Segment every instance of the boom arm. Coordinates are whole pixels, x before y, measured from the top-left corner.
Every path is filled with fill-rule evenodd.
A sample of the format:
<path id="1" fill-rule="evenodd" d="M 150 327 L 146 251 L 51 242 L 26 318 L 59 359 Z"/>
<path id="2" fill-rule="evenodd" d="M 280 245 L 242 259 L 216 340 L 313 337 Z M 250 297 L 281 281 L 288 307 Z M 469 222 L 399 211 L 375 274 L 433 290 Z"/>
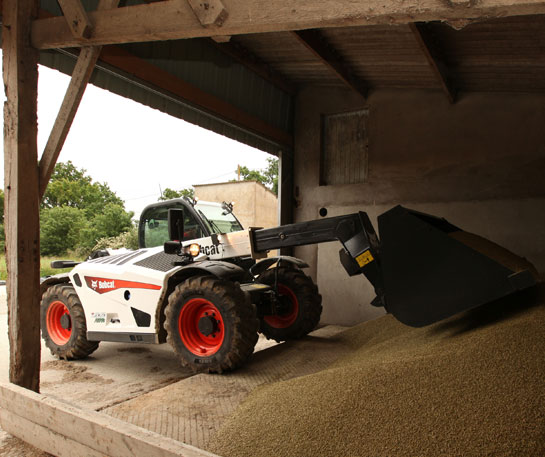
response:
<path id="1" fill-rule="evenodd" d="M 340 241 L 343 246 L 339 253 L 341 262 L 349 275 L 364 274 L 374 287 L 379 301 L 376 305 L 383 306 L 383 288 L 379 256 L 380 247 L 378 238 L 365 211 L 346 215 L 286 225 L 273 228 L 256 230 L 253 234 L 253 240 L 254 250 L 258 252 L 281 248 L 307 245 L 333 241 Z"/>

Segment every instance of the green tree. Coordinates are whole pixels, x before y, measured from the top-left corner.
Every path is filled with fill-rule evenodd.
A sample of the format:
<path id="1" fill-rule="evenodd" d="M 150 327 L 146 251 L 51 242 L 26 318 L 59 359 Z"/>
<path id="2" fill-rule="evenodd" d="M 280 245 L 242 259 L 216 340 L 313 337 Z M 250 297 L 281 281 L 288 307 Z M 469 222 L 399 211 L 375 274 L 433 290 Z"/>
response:
<path id="1" fill-rule="evenodd" d="M 89 223 L 86 218 L 84 211 L 80 209 L 66 206 L 45 209 L 41 211 L 40 220 L 40 249 L 42 255 L 58 255 L 63 254 L 70 250 L 75 250 L 80 245 L 81 239 L 81 234 L 85 232 L 89 227 Z"/>
<path id="2" fill-rule="evenodd" d="M 194 188 L 187 188 L 179 190 L 174 190 L 167 187 L 162 193 L 158 200 L 160 201 L 164 201 L 172 199 L 186 197 L 190 198 L 194 198 Z"/>
<path id="3" fill-rule="evenodd" d="M 64 163 L 58 163 L 55 168 L 50 181 L 47 187 L 42 204 L 42 208 L 49 208 L 65 206 L 72 207 L 84 210 L 89 217 L 92 217 L 101 211 L 105 205 L 111 203 L 124 207 L 124 202 L 104 183 L 93 182 L 91 177 L 86 175 L 86 170 L 76 168 L 71 161 Z"/>
<path id="4" fill-rule="evenodd" d="M 259 182 L 267 187 L 275 193 L 275 195 L 278 195 L 278 159 L 269 157 L 267 160 L 267 168 L 258 170 L 249 168 L 245 166 L 240 166 L 240 174 L 243 181 L 255 181 Z"/>
<path id="5" fill-rule="evenodd" d="M 132 221 L 133 213 L 125 211 L 124 202 L 104 183 L 93 182 L 92 178 L 86 174 L 86 170 L 77 168 L 70 162 L 57 164 L 47 188 L 42 204 L 41 215 L 41 253 L 45 255 L 59 255 L 64 254 L 68 251 L 77 251 L 83 255 L 89 252 L 100 238 L 115 237 L 129 230 L 133 227 Z"/>
<path id="6" fill-rule="evenodd" d="M 131 229 L 132 225 L 132 213 L 126 212 L 123 206 L 116 204 L 108 203 L 100 214 L 97 214 L 92 221 L 92 228 L 96 231 L 99 238 L 106 237 L 114 237 Z"/>

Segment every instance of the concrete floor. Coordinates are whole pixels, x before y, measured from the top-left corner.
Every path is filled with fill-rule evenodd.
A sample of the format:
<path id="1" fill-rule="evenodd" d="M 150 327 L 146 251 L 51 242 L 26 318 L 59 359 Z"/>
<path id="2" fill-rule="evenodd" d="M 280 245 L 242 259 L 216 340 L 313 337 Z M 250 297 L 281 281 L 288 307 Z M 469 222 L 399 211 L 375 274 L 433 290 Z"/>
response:
<path id="1" fill-rule="evenodd" d="M 294 343 L 277 344 L 261 336 L 256 347 L 256 352 L 245 367 L 227 375 L 195 375 L 190 371 L 181 367 L 169 345 L 153 345 L 110 343 L 101 343 L 97 351 L 85 360 L 68 362 L 55 359 L 42 342 L 41 362 L 41 393 L 84 408 L 100 411 L 131 423 L 198 447 L 205 448 L 215 431 L 253 389 L 265 383 L 299 376 L 323 369 L 342 353 L 332 337 L 344 327 L 325 327 L 314 332 L 312 336 Z M 7 307 L 4 287 L 0 287 L 0 381 L 8 382 L 9 352 L 7 332 Z M 0 430 L 0 457 L 42 457 L 47 455 Z"/>

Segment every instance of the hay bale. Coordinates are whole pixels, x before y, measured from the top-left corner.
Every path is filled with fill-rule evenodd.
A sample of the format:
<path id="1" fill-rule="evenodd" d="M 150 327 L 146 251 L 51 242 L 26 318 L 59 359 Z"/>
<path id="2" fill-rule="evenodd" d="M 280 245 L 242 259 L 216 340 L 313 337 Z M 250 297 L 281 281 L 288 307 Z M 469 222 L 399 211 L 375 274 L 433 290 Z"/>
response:
<path id="1" fill-rule="evenodd" d="M 230 457 L 361 456 L 545 456 L 545 300 L 536 298 L 535 289 L 423 329 L 408 328 L 388 316 L 362 324 L 343 333 L 340 337 L 350 349 L 345 356 L 328 369 L 312 375 L 272 384 L 254 391 L 227 422 L 211 442 L 210 451 Z"/>

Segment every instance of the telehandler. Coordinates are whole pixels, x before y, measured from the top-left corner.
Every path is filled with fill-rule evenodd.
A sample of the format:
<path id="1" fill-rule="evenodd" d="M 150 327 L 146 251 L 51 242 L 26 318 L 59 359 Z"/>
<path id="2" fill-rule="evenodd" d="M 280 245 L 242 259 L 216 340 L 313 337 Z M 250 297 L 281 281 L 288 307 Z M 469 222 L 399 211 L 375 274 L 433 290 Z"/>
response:
<path id="1" fill-rule="evenodd" d="M 189 199 L 175 199 L 146 206 L 139 220 L 139 250 L 112 253 L 97 251 L 85 262 L 56 261 L 51 265 L 56 268 L 75 267 L 68 273 L 49 277 L 42 282 L 41 318 L 42 336 L 51 353 L 63 359 L 82 359 L 97 349 L 100 341 L 147 343 L 170 343 L 183 365 L 199 371 L 220 372 L 232 370 L 243 365 L 253 351 L 259 332 L 278 341 L 297 339 L 306 335 L 318 326 L 322 309 L 321 296 L 311 278 L 302 271 L 307 265 L 303 260 L 288 256 L 266 256 L 270 250 L 334 241 L 341 242 L 340 262 L 350 276 L 364 274 L 377 292 L 372 305 L 383 307 L 403 323 L 412 326 L 423 326 L 535 285 L 540 280 L 536 270 L 528 261 L 487 240 L 463 231 L 446 220 L 398 206 L 378 216 L 379 239 L 367 215 L 363 212 L 264 229 L 244 229 L 234 215 L 232 205 L 202 202 Z"/>

